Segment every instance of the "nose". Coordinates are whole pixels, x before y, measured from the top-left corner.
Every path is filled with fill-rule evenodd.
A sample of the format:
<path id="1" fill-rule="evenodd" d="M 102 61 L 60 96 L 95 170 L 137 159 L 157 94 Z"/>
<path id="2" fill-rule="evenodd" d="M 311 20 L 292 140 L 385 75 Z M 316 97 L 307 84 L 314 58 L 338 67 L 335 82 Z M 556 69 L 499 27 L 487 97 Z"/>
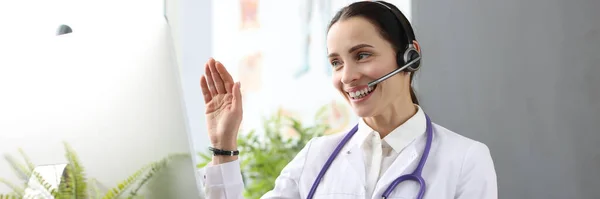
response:
<path id="1" fill-rule="evenodd" d="M 356 67 L 354 67 L 351 65 L 346 64 L 342 69 L 342 75 L 341 82 L 344 84 L 350 84 L 360 78 L 360 74 L 356 69 Z"/>

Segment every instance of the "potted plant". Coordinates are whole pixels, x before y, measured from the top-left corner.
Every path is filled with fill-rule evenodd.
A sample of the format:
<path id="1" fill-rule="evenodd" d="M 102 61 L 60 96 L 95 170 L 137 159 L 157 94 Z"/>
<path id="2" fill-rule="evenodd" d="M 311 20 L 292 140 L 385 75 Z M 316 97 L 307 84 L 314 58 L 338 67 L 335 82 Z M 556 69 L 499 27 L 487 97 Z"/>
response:
<path id="1" fill-rule="evenodd" d="M 304 126 L 298 119 L 283 115 L 281 111 L 278 112 L 263 122 L 263 128 L 259 130 L 254 129 L 245 134 L 240 134 L 238 141 L 238 148 L 244 155 L 240 157 L 242 174 L 245 185 L 244 197 L 250 199 L 258 199 L 268 191 L 273 189 L 275 180 L 279 175 L 281 171 L 313 137 L 321 136 L 329 129 L 329 125 L 326 124 L 324 120 L 317 120 L 315 124 L 311 126 Z M 199 169 L 205 167 L 212 159 L 209 151 L 198 153 L 201 158 L 201 162 L 197 166 Z M 324 111 L 319 111 L 316 118 L 321 118 Z"/>
<path id="2" fill-rule="evenodd" d="M 12 183 L 5 179 L 0 178 L 0 183 L 4 184 L 11 188 L 14 192 L 7 194 L 0 194 L 0 199 L 30 199 L 25 197 L 25 190 L 32 175 L 42 185 L 46 192 L 50 193 L 55 199 L 112 199 L 123 198 L 132 199 L 140 197 L 139 190 L 156 174 L 166 167 L 170 160 L 181 157 L 190 157 L 186 154 L 176 154 L 170 155 L 160 160 L 153 162 L 142 167 L 112 188 L 102 193 L 97 186 L 97 182 L 93 179 L 88 180 L 83 167 L 74 149 L 68 144 L 64 142 L 65 151 L 65 155 L 68 162 L 62 177 L 58 188 L 54 188 L 42 178 L 40 174 L 34 171 L 35 166 L 23 150 L 19 149 L 20 154 L 24 160 L 24 163 L 19 162 L 13 156 L 6 154 L 5 158 L 11 166 L 21 181 L 18 183 Z"/>

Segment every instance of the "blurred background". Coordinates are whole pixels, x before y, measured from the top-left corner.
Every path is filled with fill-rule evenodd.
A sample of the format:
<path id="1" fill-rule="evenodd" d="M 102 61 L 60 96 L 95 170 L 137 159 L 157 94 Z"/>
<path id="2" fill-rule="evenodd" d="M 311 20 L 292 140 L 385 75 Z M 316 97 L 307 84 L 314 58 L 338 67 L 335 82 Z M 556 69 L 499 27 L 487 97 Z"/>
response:
<path id="1" fill-rule="evenodd" d="M 128 194 L 138 187 L 148 196 L 156 198 L 202 198 L 202 166 L 208 142 L 205 129 L 204 104 L 198 82 L 209 56 L 221 61 L 237 80 L 241 81 L 244 103 L 243 135 L 256 129 L 258 136 L 271 136 L 269 132 L 293 138 L 300 133 L 339 133 L 356 123 L 357 119 L 332 86 L 325 48 L 326 27 L 336 11 L 355 0 L 106 0 L 102 1 L 48 0 L 0 1 L 0 153 L 16 158 L 17 165 L 9 158 L 0 163 L 0 194 L 16 192 L 27 182 L 33 169 L 22 159 L 21 148 L 36 166 L 73 162 L 63 142 L 67 142 L 77 153 L 88 179 L 98 180 L 101 192 L 116 186 L 139 169 L 144 177 L 148 173 L 145 166 L 167 165 L 149 184 L 136 181 L 123 192 Z M 539 0 L 522 1 L 516 0 L 495 1 L 391 0 L 409 18 L 422 48 L 423 68 L 416 76 L 416 91 L 424 108 L 436 123 L 488 145 L 496 166 L 500 198 L 562 199 L 567 198 L 600 199 L 600 106 L 600 36 L 600 1 L 579 0 L 563 1 Z M 296 152 L 294 147 L 269 143 L 263 155 L 257 152 L 247 156 L 268 163 L 288 160 L 267 152 L 275 147 L 288 147 L 291 155 Z M 294 128 L 287 123 L 272 120 L 277 114 L 294 118 L 307 128 Z M 55 36 L 61 23 L 71 27 L 73 33 Z M 172 154 L 192 154 L 184 159 L 163 161 Z M 270 187 L 248 187 L 259 192 Z M 274 177 L 263 174 L 263 180 L 269 181 Z M 325 123 L 329 128 L 312 128 Z M 274 124 L 288 127 L 269 128 Z"/>
<path id="2" fill-rule="evenodd" d="M 0 1 L 0 95 L 0 194 L 8 194 L 19 197 L 42 194 L 41 198 L 49 198 L 52 190 L 69 194 L 69 189 L 76 190 L 78 199 L 97 198 L 125 198 L 141 196 L 158 199 L 171 198 L 200 198 L 193 152 L 182 93 L 181 74 L 175 44 L 177 38 L 169 21 L 168 15 L 178 16 L 174 9 L 178 6 L 175 2 L 159 0 L 93 1 L 55 0 L 49 1 L 25 0 L 21 1 Z"/>
<path id="3" fill-rule="evenodd" d="M 337 132 L 352 126 L 357 120 L 343 99 L 334 89 L 331 82 L 331 68 L 328 62 L 325 42 L 327 26 L 335 13 L 344 6 L 358 0 L 300 0 L 282 1 L 260 0 L 237 0 L 233 1 L 214 1 L 202 3 L 204 11 L 190 12 L 188 19 L 194 21 L 194 29 L 184 30 L 183 37 L 198 42 L 198 46 L 186 42 L 181 44 L 184 53 L 188 47 L 193 55 L 183 58 L 185 67 L 188 63 L 193 63 L 194 72 L 184 74 L 190 81 L 188 85 L 195 86 L 191 81 L 198 82 L 198 76 L 204 71 L 202 67 L 209 56 L 223 62 L 235 79 L 241 81 L 244 105 L 244 117 L 242 132 L 262 127 L 264 118 L 276 113 L 296 118 L 309 125 L 313 125 L 319 111 L 326 111 L 325 117 L 318 117 L 332 127 L 327 133 Z M 410 17 L 412 2 L 404 0 L 392 0 L 400 9 Z M 189 106 L 204 105 L 195 101 L 202 100 L 200 93 L 196 92 L 187 96 Z M 199 134 L 193 134 L 201 136 L 195 146 L 200 146 L 199 150 L 204 150 L 206 136 Z M 189 116 L 201 121 L 203 112 L 198 111 Z M 204 129 L 201 123 L 192 124 L 192 129 Z M 207 51 L 207 56 L 200 56 L 197 52 Z M 198 90 L 194 86 L 187 90 Z"/>

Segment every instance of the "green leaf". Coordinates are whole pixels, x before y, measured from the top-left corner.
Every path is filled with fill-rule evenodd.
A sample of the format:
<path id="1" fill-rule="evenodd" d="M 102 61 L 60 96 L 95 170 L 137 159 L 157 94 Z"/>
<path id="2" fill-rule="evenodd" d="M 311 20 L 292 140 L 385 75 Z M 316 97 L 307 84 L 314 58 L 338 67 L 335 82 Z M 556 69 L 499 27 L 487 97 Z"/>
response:
<path id="1" fill-rule="evenodd" d="M 35 169 L 35 165 L 32 162 L 29 157 L 24 151 L 22 148 L 19 148 L 18 150 L 20 154 L 24 160 L 27 166 L 27 170 L 31 172 L 32 171 Z"/>
<path id="2" fill-rule="evenodd" d="M 154 175 L 155 175 L 163 169 L 168 166 L 168 163 L 174 159 L 179 158 L 191 157 L 187 154 L 172 154 L 158 161 L 149 164 L 146 166 L 150 169 L 142 176 L 141 176 L 139 180 L 135 180 L 137 181 L 137 186 L 133 187 L 132 190 L 127 198 L 130 199 L 139 198 L 140 196 L 138 194 L 139 190 L 151 180 Z"/>
<path id="3" fill-rule="evenodd" d="M 66 158 L 69 163 L 66 168 L 66 175 L 63 175 L 62 187 L 59 186 L 59 194 L 60 199 L 67 199 L 65 198 L 74 199 L 88 199 L 88 192 L 87 181 L 84 169 L 76 153 L 72 147 L 68 143 L 64 142 L 63 144 L 66 152 L 65 153 Z"/>
<path id="4" fill-rule="evenodd" d="M 0 194 L 0 199 L 21 199 L 21 196 L 19 196 L 11 194 Z"/>
<path id="5" fill-rule="evenodd" d="M 13 156 L 6 154 L 5 153 L 4 157 L 9 164 L 13 170 L 21 180 L 26 182 L 31 174 L 31 170 L 28 169 L 28 167 L 18 162 Z"/>
<path id="6" fill-rule="evenodd" d="M 113 188 L 102 197 L 102 199 L 113 199 L 117 198 L 121 195 L 130 187 L 136 182 L 137 182 L 144 173 L 145 172 L 149 169 L 151 165 L 146 165 L 129 176 L 124 180 L 117 184 L 118 185 L 114 188 Z"/>
<path id="7" fill-rule="evenodd" d="M 12 183 L 7 180 L 3 178 L 0 178 L 0 183 L 4 184 L 13 190 L 13 195 L 15 195 L 19 197 L 22 197 L 24 192 L 24 188 L 22 188 L 13 183 Z"/>
<path id="8" fill-rule="evenodd" d="M 240 133 L 238 140 L 238 148 L 242 155 L 239 156 L 243 180 L 246 186 L 244 192 L 244 197 L 250 199 L 258 199 L 267 192 L 273 189 L 276 178 L 280 175 L 281 171 L 297 154 L 312 138 L 323 135 L 329 128 L 327 124 L 323 124 L 318 122 L 312 126 L 304 126 L 297 118 L 285 117 L 278 112 L 269 118 L 263 118 L 263 124 L 261 129 L 252 129 L 247 133 Z M 292 129 L 297 132 L 297 136 L 289 138 L 283 135 L 287 129 Z M 197 154 L 208 163 L 211 159 L 209 153 L 199 153 Z M 198 168 L 202 168 L 206 164 L 198 164 Z"/>
<path id="9" fill-rule="evenodd" d="M 30 175 L 36 178 L 45 189 L 56 199 L 100 199 L 102 195 L 95 180 L 91 179 L 89 188 L 86 180 L 86 176 L 82 165 L 75 151 L 70 145 L 65 142 L 65 155 L 68 161 L 68 164 L 62 177 L 58 189 L 53 188 L 39 173 L 33 171 L 34 165 L 22 149 L 18 149 L 26 164 L 19 163 L 12 155 L 5 154 L 5 158 L 11 166 L 17 175 L 21 178 L 23 187 L 20 187 L 16 184 L 10 182 L 4 178 L 0 178 L 0 183 L 4 184 L 13 190 L 13 193 L 7 194 L 0 194 L 0 199 L 23 199 L 23 191 L 27 185 Z M 116 185 L 103 195 L 109 198 L 116 198 L 121 195 L 135 184 L 136 185 L 128 198 L 135 199 L 144 198 L 136 192 L 141 189 L 145 184 L 151 180 L 153 176 L 168 164 L 173 158 L 189 157 L 189 154 L 172 154 L 158 161 L 149 164 L 143 167 L 127 178 Z"/>

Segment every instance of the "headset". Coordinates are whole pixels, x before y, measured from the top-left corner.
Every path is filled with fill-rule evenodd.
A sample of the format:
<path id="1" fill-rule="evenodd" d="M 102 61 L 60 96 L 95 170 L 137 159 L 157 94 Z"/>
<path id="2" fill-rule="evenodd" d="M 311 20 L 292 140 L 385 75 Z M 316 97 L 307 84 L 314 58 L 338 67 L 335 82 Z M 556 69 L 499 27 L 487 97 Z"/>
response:
<path id="1" fill-rule="evenodd" d="M 403 53 L 397 52 L 397 65 L 401 67 L 376 80 L 369 83 L 369 86 L 373 86 L 402 71 L 409 72 L 413 72 L 419 70 L 420 66 L 421 55 L 420 54 L 415 47 L 413 41 L 416 40 L 412 27 L 409 23 L 407 18 L 397 9 L 392 9 L 391 7 L 380 1 L 371 1 L 383 7 L 389 11 L 394 15 L 397 22 L 401 25 L 405 32 L 406 38 L 408 44 Z"/>

